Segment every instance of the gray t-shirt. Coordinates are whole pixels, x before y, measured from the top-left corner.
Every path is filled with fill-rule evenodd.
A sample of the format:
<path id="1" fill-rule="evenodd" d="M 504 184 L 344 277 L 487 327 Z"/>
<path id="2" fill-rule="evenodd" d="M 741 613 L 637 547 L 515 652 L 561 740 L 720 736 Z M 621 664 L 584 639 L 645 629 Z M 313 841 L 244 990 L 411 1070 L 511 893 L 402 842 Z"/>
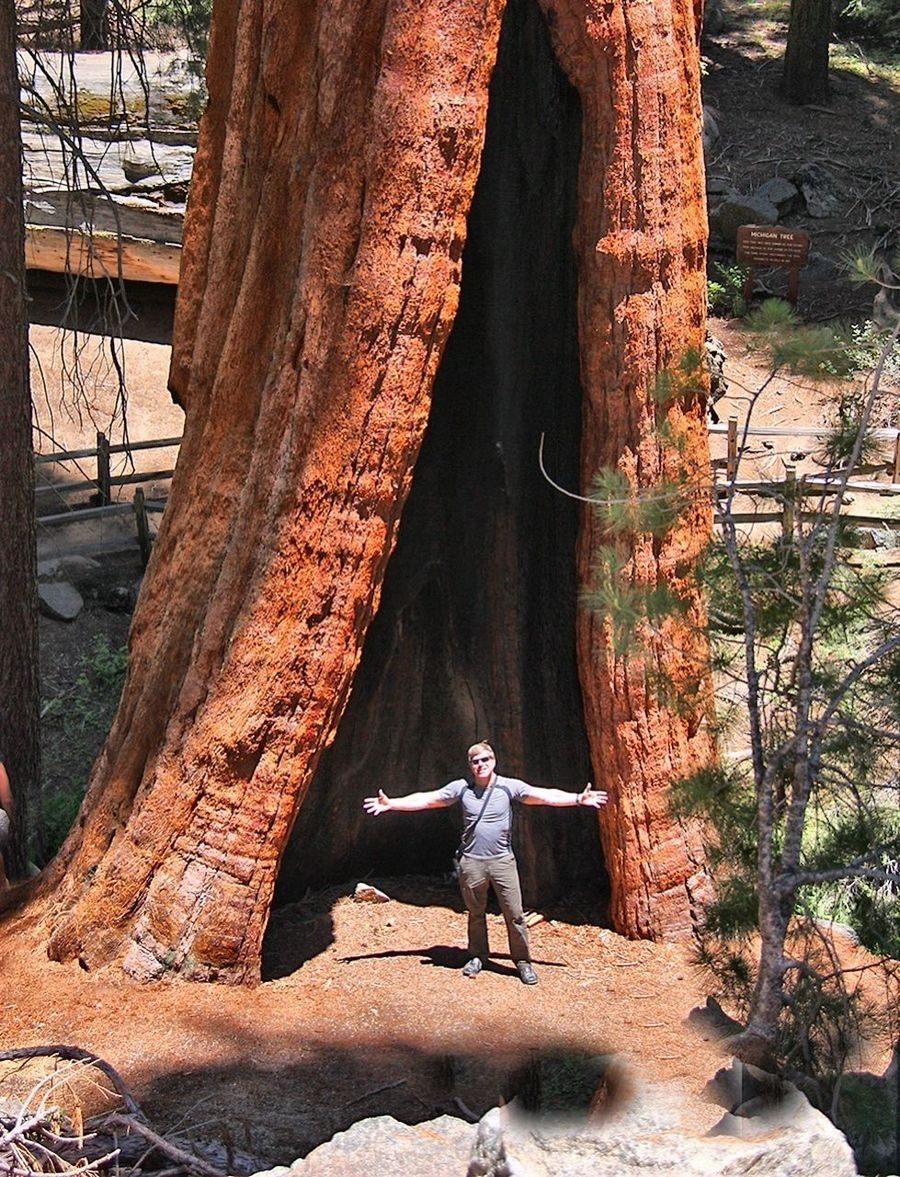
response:
<path id="1" fill-rule="evenodd" d="M 462 845 L 465 854 L 475 858 L 491 858 L 511 853 L 512 803 L 532 794 L 531 786 L 520 780 L 495 775 L 487 788 L 489 795 L 482 816 L 478 818 L 485 796 L 485 790 L 466 779 L 454 780 L 437 791 L 439 799 L 450 802 L 461 801 L 463 814 L 463 830 Z"/>

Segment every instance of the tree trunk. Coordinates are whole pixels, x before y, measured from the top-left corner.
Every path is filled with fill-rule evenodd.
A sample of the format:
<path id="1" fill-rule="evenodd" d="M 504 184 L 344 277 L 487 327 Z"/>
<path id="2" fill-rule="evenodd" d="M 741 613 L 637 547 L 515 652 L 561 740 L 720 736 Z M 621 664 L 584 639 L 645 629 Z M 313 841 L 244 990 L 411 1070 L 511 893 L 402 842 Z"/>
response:
<path id="1" fill-rule="evenodd" d="M 91 962 L 118 957 L 138 976 L 172 969 L 201 979 L 257 979 L 263 929 L 288 836 L 303 803 L 320 815 L 292 852 L 319 864 L 351 861 L 359 790 L 435 785 L 453 770 L 463 747 L 443 747 L 443 733 L 508 740 L 506 771 L 540 762 L 534 747 L 557 725 L 547 783 L 579 784 L 588 762 L 613 799 L 599 826 L 611 876 L 615 926 L 633 936 L 683 931 L 705 886 L 697 834 L 667 815 L 667 784 L 709 755 L 703 698 L 688 717 L 661 712 L 640 674 L 611 656 L 603 625 L 580 612 L 565 665 L 565 618 L 573 614 L 574 584 L 587 585 L 599 536 L 592 516 L 582 518 L 575 554 L 574 519 L 534 478 L 536 434 L 548 428 L 551 463 L 574 476 L 578 402 L 572 348 L 577 328 L 581 397 L 580 488 L 601 464 L 619 464 L 639 486 L 652 486 L 664 472 L 656 406 L 647 391 L 657 371 L 703 341 L 704 229 L 695 10 L 684 0 L 661 11 L 627 0 L 605 15 L 582 0 L 543 5 L 555 54 L 582 100 L 581 155 L 574 220 L 575 324 L 566 326 L 573 265 L 565 250 L 489 228 L 518 218 L 564 240 L 573 211 L 564 186 L 542 196 L 557 218 L 542 222 L 539 196 L 502 203 L 516 160 L 572 156 L 571 97 L 532 50 L 552 131 L 545 140 L 530 132 L 483 177 L 472 237 L 473 300 L 456 325 L 469 344 L 449 353 L 436 385 L 429 437 L 423 440 L 440 359 L 457 309 L 462 251 L 479 166 L 504 4 L 497 0 L 405 0 L 294 5 L 268 0 L 216 9 L 208 65 L 210 104 L 201 135 L 186 226 L 171 383 L 187 414 L 179 468 L 131 630 L 129 671 L 118 713 L 75 828 L 52 871 L 51 955 Z M 634 577 L 679 579 L 709 531 L 709 510 L 699 509 L 664 542 L 641 537 L 632 555 Z M 668 411 L 699 471 L 707 460 L 702 395 Z M 515 396 L 530 364 L 510 353 L 546 326 L 553 339 L 530 406 Z M 421 447 L 423 460 L 366 670 L 360 661 Z M 514 0 L 516 34 L 537 43 L 532 0 Z M 656 654 L 676 674 L 687 633 L 668 632 Z M 368 756 L 351 804 L 341 796 L 357 748 Z M 352 684 L 356 714 L 326 763 Z M 393 826 L 385 858 L 409 837 L 410 827 Z M 534 558 L 547 534 L 554 540 L 549 569 Z M 415 640 L 399 649 L 393 637 L 409 621 Z M 499 70 L 501 93 L 528 89 Z M 527 287 L 544 281 L 545 317 Z M 575 714 L 581 682 L 586 745 Z M 496 578 L 518 570 L 508 596 Z M 522 297 L 532 309 L 502 317 Z M 440 748 L 427 731 L 437 713 Z M 366 692 L 390 676 L 391 692 Z M 434 454 L 455 436 L 453 456 Z M 558 680 L 558 713 L 547 705 Z"/>
<path id="2" fill-rule="evenodd" d="M 80 36 L 79 43 L 81 51 L 107 51 L 110 47 L 110 31 L 108 13 L 108 0 L 81 0 L 80 11 Z"/>
<path id="3" fill-rule="evenodd" d="M 4 700 L 0 713 L 0 756 L 6 765 L 16 804 L 10 852 L 11 875 L 22 874 L 25 866 L 24 828 L 28 801 L 36 795 L 39 775 L 39 707 L 34 486 L 25 284 L 21 138 L 19 122 L 19 90 L 16 62 L 16 16 L 13 0 L 0 0 L 0 233 L 0 323 L 3 327 L 3 342 L 0 348 L 0 597 L 0 677 Z"/>
<path id="4" fill-rule="evenodd" d="M 829 48 L 833 22 L 831 0 L 792 0 L 780 93 L 791 103 L 800 104 L 826 102 L 829 96 L 828 66 L 829 62 Z"/>

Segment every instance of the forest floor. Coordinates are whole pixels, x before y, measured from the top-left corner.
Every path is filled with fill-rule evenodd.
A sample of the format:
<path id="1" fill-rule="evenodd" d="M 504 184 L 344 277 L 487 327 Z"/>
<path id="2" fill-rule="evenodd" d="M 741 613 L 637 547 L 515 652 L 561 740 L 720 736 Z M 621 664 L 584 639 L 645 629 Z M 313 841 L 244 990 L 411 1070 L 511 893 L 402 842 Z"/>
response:
<path id="1" fill-rule="evenodd" d="M 412 1124 L 443 1114 L 476 1117 L 523 1087 L 522 1065 L 539 1065 L 548 1088 L 545 1106 L 585 1112 L 597 1085 L 598 1056 L 616 1056 L 620 1080 L 612 1096 L 626 1098 L 631 1084 L 653 1083 L 675 1093 L 685 1132 L 705 1133 L 723 1114 L 704 1094 L 705 1083 L 727 1062 L 710 1021 L 687 1016 L 707 1000 L 703 977 L 691 963 L 690 945 L 628 941 L 570 911 L 534 924 L 530 934 L 539 985 L 523 987 L 504 954 L 476 979 L 463 979 L 465 921 L 455 889 L 430 878 L 375 880 L 389 898 L 380 902 L 354 902 L 351 885 L 322 892 L 275 912 L 267 935 L 263 983 L 252 990 L 161 981 L 136 985 L 115 966 L 92 972 L 47 960 L 40 930 L 24 917 L 5 928 L 0 974 L 4 1003 L 3 1048 L 60 1042 L 88 1049 L 117 1068 L 156 1129 L 172 1137 L 224 1143 L 234 1153 L 229 1172 L 290 1162 L 359 1119 L 386 1114 Z M 91 1114 L 105 1108 L 105 1099 L 83 1072 L 69 1068 L 53 1099 Z M 26 1066 L 0 1063 L 0 1091 L 22 1096 L 49 1067 L 44 1060 Z M 890 1036 L 883 1032 L 874 1036 L 850 1066 L 882 1074 L 890 1059 Z M 870 963 L 869 955 L 840 936 L 841 956 L 849 966 Z M 878 973 L 866 974 L 866 992 L 881 1005 L 888 999 Z M 501 917 L 488 917 L 492 944 L 506 949 Z"/>
<path id="2" fill-rule="evenodd" d="M 480 1114 L 499 1100 L 523 1056 L 535 1051 L 565 1059 L 571 1070 L 586 1056 L 617 1054 L 635 1077 L 676 1084 L 682 1095 L 686 1127 L 705 1131 L 721 1114 L 703 1098 L 704 1084 L 725 1061 L 709 1025 L 685 1022 L 709 991 L 687 945 L 628 942 L 573 910 L 537 922 L 531 932 L 540 985 L 522 987 L 505 957 L 474 981 L 461 978 L 465 923 L 456 891 L 432 879 L 373 880 L 391 897 L 383 904 L 353 902 L 353 881 L 274 912 L 266 944 L 263 985 L 249 990 L 161 982 L 137 985 L 114 968 L 92 972 L 46 960 L 43 931 L 25 916 L 4 925 L 0 974 L 3 1005 L 0 1044 L 3 1048 L 61 1042 L 88 1048 L 117 1068 L 160 1131 L 223 1142 L 263 1163 L 287 1163 L 359 1118 L 386 1113 L 414 1123 L 441 1112 Z M 775 173 L 788 175 L 795 162 L 815 157 L 845 178 L 840 214 L 823 223 L 789 221 L 811 230 L 819 261 L 801 278 L 799 311 L 805 319 L 870 318 L 874 289 L 853 287 L 838 275 L 841 254 L 855 245 L 888 244 L 900 210 L 897 77 L 848 52 L 835 76 L 835 95 L 828 108 L 787 108 L 773 92 L 784 36 L 768 5 L 734 5 L 727 30 L 705 42 L 707 99 L 715 106 L 721 135 L 708 166 L 746 192 Z M 180 432 L 180 415 L 165 391 L 171 306 L 155 306 L 138 298 L 140 340 L 125 342 L 132 437 L 172 436 Z M 73 624 L 42 619 L 42 668 L 46 698 L 71 699 L 96 658 L 98 636 L 114 651 L 124 644 L 130 616 L 108 608 L 99 592 Z M 60 366 L 52 293 L 35 299 L 32 341 L 49 389 L 36 382 L 35 401 L 44 403 L 47 432 L 66 445 L 93 443 L 93 430 L 108 423 L 117 390 L 109 366 L 88 412 L 76 407 L 58 383 Z M 65 730 L 58 710 L 46 720 L 56 726 L 50 757 L 51 794 L 81 787 L 108 720 L 108 712 L 90 709 Z M 817 426 L 824 422 L 826 387 L 781 374 L 769 386 L 756 412 L 767 424 Z M 729 397 L 718 409 L 724 421 L 767 374 L 764 363 L 744 352 L 746 334 L 738 322 L 711 323 L 728 350 Z M 891 1036 L 875 1033 L 855 1064 L 881 1074 L 890 1058 Z M 3 1093 L 28 1091 L 40 1065 L 0 1069 Z M 802 444 L 789 438 L 759 455 L 772 474 Z M 71 1099 L 96 1108 L 104 1097 L 73 1077 Z M 111 581 L 130 585 L 141 569 L 126 559 L 109 568 Z M 851 964 L 868 958 L 846 942 L 841 950 Z M 499 917 L 492 917 L 492 942 L 504 944 Z"/>

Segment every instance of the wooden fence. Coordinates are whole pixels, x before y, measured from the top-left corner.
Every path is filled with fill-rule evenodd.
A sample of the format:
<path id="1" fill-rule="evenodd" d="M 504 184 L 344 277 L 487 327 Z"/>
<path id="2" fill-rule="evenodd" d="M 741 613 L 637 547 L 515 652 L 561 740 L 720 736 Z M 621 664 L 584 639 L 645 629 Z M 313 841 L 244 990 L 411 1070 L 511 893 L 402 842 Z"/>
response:
<path id="1" fill-rule="evenodd" d="M 807 487 L 818 495 L 852 491 L 889 496 L 900 494 L 900 430 L 891 428 L 876 429 L 869 432 L 870 439 L 892 447 L 892 457 L 884 461 L 885 470 L 891 475 L 891 482 L 868 480 L 851 476 L 846 483 L 833 473 L 808 474 L 798 477 L 795 465 L 786 463 L 783 479 L 741 480 L 736 479 L 739 462 L 739 438 L 757 438 L 826 439 L 831 431 L 826 428 L 778 426 L 740 428 L 737 417 L 731 417 L 726 424 L 709 425 L 709 435 L 726 435 L 725 482 L 715 482 L 715 495 L 717 502 L 732 491 L 740 495 L 769 498 L 779 502 L 778 510 L 729 511 L 729 519 L 739 524 L 780 522 L 786 539 L 792 535 L 798 505 Z M 900 517 L 850 511 L 841 513 L 846 522 L 877 528 L 900 522 Z M 802 511 L 802 516 L 811 519 L 816 515 L 814 511 Z M 724 517 L 718 511 L 714 517 L 720 523 Z"/>
<path id="2" fill-rule="evenodd" d="M 113 455 L 126 454 L 129 458 L 138 451 L 180 447 L 181 437 L 111 444 L 105 434 L 98 430 L 96 447 L 77 450 L 61 450 L 35 456 L 36 465 L 79 463 L 93 458 L 96 469 L 95 478 L 83 477 L 74 481 L 54 481 L 37 486 L 34 491 L 38 504 L 51 495 L 62 498 L 71 494 L 91 492 L 91 506 L 68 508 L 64 511 L 39 516 L 38 521 L 41 528 L 121 515 L 134 514 L 137 540 L 144 565 L 149 558 L 151 539 L 148 512 L 162 512 L 166 503 L 161 500 L 148 500 L 139 484 L 172 477 L 175 468 L 158 469 L 113 475 L 111 459 Z M 132 485 L 138 486 L 130 503 L 112 502 L 113 489 Z"/>
<path id="3" fill-rule="evenodd" d="M 111 471 L 111 456 L 180 446 L 181 437 L 112 444 L 102 432 L 98 432 L 96 447 L 72 451 L 62 450 L 34 456 L 36 464 L 58 464 L 93 459 L 96 464 L 96 476 L 71 482 L 52 482 L 36 487 L 37 502 L 50 495 L 62 496 L 90 490 L 92 506 L 40 516 L 41 527 L 124 514 L 134 514 L 138 542 L 145 564 L 149 556 L 151 541 L 147 512 L 161 512 L 166 504 L 160 500 L 147 500 L 139 484 L 154 480 L 171 478 L 175 469 L 169 468 L 115 475 Z M 838 490 L 834 475 L 804 475 L 798 479 L 795 465 L 785 464 L 785 478 L 778 480 L 736 481 L 739 459 L 739 437 L 825 439 L 829 430 L 786 426 L 752 427 L 743 432 L 736 417 L 730 417 L 727 423 L 709 425 L 710 436 L 726 435 L 725 481 L 714 484 L 717 501 L 733 490 L 739 494 L 780 500 L 778 509 L 731 512 L 730 517 L 737 523 L 758 523 L 781 522 L 785 536 L 792 534 L 798 497 L 806 486 L 820 493 L 834 493 Z M 885 495 L 900 494 L 900 429 L 878 429 L 870 432 L 872 439 L 893 446 L 893 458 L 884 462 L 892 481 L 882 482 L 852 479 L 843 489 Z M 853 512 L 844 515 L 848 522 L 877 527 L 895 521 L 882 516 Z M 137 485 L 132 503 L 111 502 L 113 488 Z"/>

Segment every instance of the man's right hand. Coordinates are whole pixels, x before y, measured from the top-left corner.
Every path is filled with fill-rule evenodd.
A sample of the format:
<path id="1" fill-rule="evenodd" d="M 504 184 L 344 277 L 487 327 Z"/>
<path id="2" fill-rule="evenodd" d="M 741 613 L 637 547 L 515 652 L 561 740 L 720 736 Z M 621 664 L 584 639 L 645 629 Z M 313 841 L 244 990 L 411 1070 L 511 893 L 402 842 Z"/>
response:
<path id="1" fill-rule="evenodd" d="M 374 816 L 389 811 L 391 808 L 390 800 L 381 789 L 376 796 L 365 798 L 363 804 L 367 813 Z"/>

